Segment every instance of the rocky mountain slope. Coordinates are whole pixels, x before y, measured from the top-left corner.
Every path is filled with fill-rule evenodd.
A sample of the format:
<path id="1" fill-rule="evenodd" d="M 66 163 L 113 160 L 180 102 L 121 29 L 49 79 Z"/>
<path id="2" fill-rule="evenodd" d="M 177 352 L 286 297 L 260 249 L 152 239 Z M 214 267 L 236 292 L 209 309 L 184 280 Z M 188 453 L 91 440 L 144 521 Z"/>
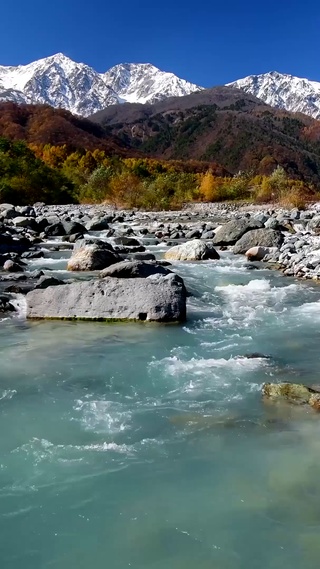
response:
<path id="1" fill-rule="evenodd" d="M 104 73 L 99 73 L 89 66 L 82 63 L 76 63 L 61 53 L 54 55 L 23 66 L 12 67 L 8 66 L 0 66 L 0 101 L 12 101 L 18 103 L 48 104 L 56 108 L 62 108 L 82 116 L 88 116 L 111 105 L 125 102 L 152 103 L 173 96 L 182 96 L 200 90 L 198 86 L 177 77 L 173 74 L 164 72 L 150 64 L 121 64 L 113 67 Z"/>
<path id="2" fill-rule="evenodd" d="M 168 99 L 152 105 L 127 104 L 110 107 L 90 118 L 105 128 L 107 133 L 121 137 L 123 141 L 150 155 L 167 159 L 190 159 L 215 161 L 234 174 L 241 170 L 252 170 L 259 173 L 270 174 L 278 163 L 282 165 L 291 176 L 309 179 L 319 182 L 320 176 L 320 122 L 302 114 L 296 114 L 272 108 L 253 96 L 233 87 L 218 87 L 189 95 L 185 97 Z"/>
<path id="3" fill-rule="evenodd" d="M 275 71 L 269 73 L 249 76 L 229 84 L 229 86 L 233 86 L 242 90 L 259 98 L 269 105 L 278 108 L 294 112 L 300 112 L 312 116 L 313 118 L 320 119 L 320 82 L 312 81 L 303 78 L 299 78 L 291 75 L 282 74 Z"/>

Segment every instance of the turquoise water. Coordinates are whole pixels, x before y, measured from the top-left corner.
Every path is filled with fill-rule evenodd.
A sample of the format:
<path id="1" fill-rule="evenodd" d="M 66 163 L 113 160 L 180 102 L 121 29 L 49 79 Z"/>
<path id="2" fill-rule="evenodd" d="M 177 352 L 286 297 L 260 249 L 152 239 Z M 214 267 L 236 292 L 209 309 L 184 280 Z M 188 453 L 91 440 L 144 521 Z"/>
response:
<path id="1" fill-rule="evenodd" d="M 1 369 L 0 392 L 0 562 L 3 569 L 123 569 L 131 567 L 137 569 L 315 569 L 319 567 L 320 542 L 320 417 L 304 409 L 263 405 L 260 390 L 263 382 L 283 380 L 320 383 L 318 369 L 319 357 L 320 289 L 267 271 L 248 271 L 242 259 L 225 254 L 221 261 L 176 265 L 193 295 L 189 299 L 189 318 L 185 326 L 138 324 L 115 325 L 83 323 L 26 323 L 22 317 L 0 323 Z M 271 358 L 246 359 L 240 356 L 257 351 Z M 64 260 L 51 261 L 58 275 L 64 268 Z"/>

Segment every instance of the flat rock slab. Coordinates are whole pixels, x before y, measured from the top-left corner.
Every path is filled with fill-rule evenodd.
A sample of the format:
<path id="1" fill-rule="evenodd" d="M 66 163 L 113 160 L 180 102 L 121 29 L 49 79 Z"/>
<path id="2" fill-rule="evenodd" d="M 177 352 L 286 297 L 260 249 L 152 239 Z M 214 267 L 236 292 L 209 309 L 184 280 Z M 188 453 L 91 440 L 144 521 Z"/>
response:
<path id="1" fill-rule="evenodd" d="M 27 307 L 27 319 L 52 319 L 110 321 L 131 321 L 180 322 L 186 319 L 186 294 L 184 285 L 173 275 L 163 276 L 155 275 L 149 278 L 123 279 L 109 277 L 96 280 L 77 282 L 32 291 L 26 295 Z"/>

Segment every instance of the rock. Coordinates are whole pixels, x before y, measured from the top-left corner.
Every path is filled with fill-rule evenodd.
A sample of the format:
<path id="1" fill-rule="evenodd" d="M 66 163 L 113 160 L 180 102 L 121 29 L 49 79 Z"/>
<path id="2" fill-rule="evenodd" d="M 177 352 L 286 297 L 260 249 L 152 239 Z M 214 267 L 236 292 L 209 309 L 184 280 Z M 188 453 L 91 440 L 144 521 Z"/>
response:
<path id="1" fill-rule="evenodd" d="M 220 257 L 216 250 L 214 249 L 212 245 L 198 239 L 196 239 L 173 247 L 164 253 L 164 259 L 175 260 L 180 260 L 193 261 L 213 259 L 219 259 Z"/>
<path id="2" fill-rule="evenodd" d="M 143 241 L 144 245 L 148 247 L 150 246 L 154 246 L 159 244 L 160 242 L 159 240 L 153 237 L 152 238 L 148 237 L 149 238 L 144 238 Z"/>
<path id="3" fill-rule="evenodd" d="M 111 265 L 120 261 L 121 257 L 116 253 L 106 244 L 93 243 L 87 244 L 83 240 L 76 243 L 73 253 L 68 262 L 67 267 L 68 271 L 88 271 L 101 270 Z"/>
<path id="4" fill-rule="evenodd" d="M 185 234 L 185 238 L 189 240 L 192 239 L 196 239 L 200 238 L 200 231 L 196 229 L 192 230 L 191 230 Z"/>
<path id="5" fill-rule="evenodd" d="M 39 319 L 51 318 L 72 320 L 76 319 L 104 321 L 132 320 L 139 321 L 174 322 L 184 321 L 186 316 L 186 296 L 185 287 L 173 275 L 161 276 L 156 275 L 146 279 L 125 279 L 107 278 L 95 280 L 76 282 L 29 292 L 26 297 L 27 305 L 27 317 Z"/>
<path id="6" fill-rule="evenodd" d="M 319 215 L 315 215 L 309 222 L 308 225 L 308 229 L 312 231 L 314 231 L 320 228 L 320 217 Z"/>
<path id="7" fill-rule="evenodd" d="M 245 254 L 248 260 L 251 261 L 261 261 L 267 255 L 275 253 L 277 250 L 276 248 L 266 247 L 257 246 L 249 249 Z"/>
<path id="8" fill-rule="evenodd" d="M 100 274 L 101 278 L 109 277 L 124 278 L 146 278 L 152 275 L 156 274 L 160 274 L 164 275 L 173 274 L 170 270 L 163 266 L 155 263 L 150 262 L 134 261 L 122 261 L 111 266 L 103 270 Z"/>
<path id="9" fill-rule="evenodd" d="M 281 232 L 270 229 L 257 229 L 255 230 L 251 230 L 245 233 L 237 242 L 234 246 L 233 251 L 236 254 L 245 254 L 247 251 L 256 246 L 280 248 L 283 241 L 283 236 Z"/>
<path id="10" fill-rule="evenodd" d="M 86 224 L 86 227 L 87 231 L 101 231 L 108 230 L 109 228 L 109 223 L 113 221 L 111 216 L 104 216 L 106 217 L 94 218 Z"/>
<path id="11" fill-rule="evenodd" d="M 247 232 L 254 229 L 262 228 L 263 224 L 259 220 L 255 219 L 245 219 L 241 219 L 231 220 L 216 231 L 215 236 L 213 240 L 213 245 L 233 245 Z"/>
<path id="12" fill-rule="evenodd" d="M 244 355 L 243 358 L 248 359 L 271 359 L 271 356 L 266 355 L 258 352 L 252 352 L 254 353 L 249 353 Z"/>
<path id="13" fill-rule="evenodd" d="M 9 206 L 9 207 L 4 208 L 1 212 L 1 216 L 5 219 L 13 219 L 18 216 L 19 216 L 19 214 L 12 205 L 11 207 L 10 204 L 3 204 Z"/>
<path id="14" fill-rule="evenodd" d="M 37 231 L 38 227 L 37 223 L 33 217 L 24 217 L 18 216 L 13 219 L 13 225 L 16 227 L 29 228 L 35 231 Z"/>
<path id="15" fill-rule="evenodd" d="M 248 270 L 259 270 L 260 268 L 259 266 L 255 265 L 254 264 L 250 262 L 251 263 L 246 263 L 244 266 L 245 269 Z"/>
<path id="16" fill-rule="evenodd" d="M 141 246 L 136 246 L 128 247 L 120 245 L 115 245 L 114 250 L 116 252 L 122 255 L 124 255 L 136 253 L 141 253 L 145 252 L 146 248 L 144 246 L 140 245 Z"/>
<path id="17" fill-rule="evenodd" d="M 58 222 L 50 225 L 48 225 L 44 228 L 44 232 L 46 236 L 61 236 L 65 235 L 65 231 L 63 226 L 61 222 Z"/>
<path id="18" fill-rule="evenodd" d="M 68 235 L 70 236 L 75 234 L 79 234 L 82 235 L 86 233 L 86 229 L 84 226 L 77 222 L 69 221 L 71 222 L 63 221 L 62 224 L 64 232 L 64 235 Z"/>
<path id="19" fill-rule="evenodd" d="M 36 269 L 28 273 L 28 277 L 32 279 L 38 279 L 43 276 L 44 276 L 45 273 L 40 269 Z"/>
<path id="20" fill-rule="evenodd" d="M 43 258 L 44 256 L 44 252 L 42 251 L 26 251 L 28 252 L 24 252 L 21 256 L 21 258 L 32 259 Z"/>
<path id="21" fill-rule="evenodd" d="M 293 220 L 299 220 L 301 216 L 301 213 L 299 209 L 297 208 L 293 208 L 290 213 L 290 218 Z"/>
<path id="22" fill-rule="evenodd" d="M 26 274 L 16 273 L 17 274 L 2 275 L 0 278 L 1 281 L 5 282 L 10 281 L 8 282 L 26 281 L 28 277 L 27 276 Z"/>
<path id="23" fill-rule="evenodd" d="M 263 385 L 262 391 L 264 396 L 271 399 L 282 399 L 288 401 L 292 403 L 304 404 L 308 404 L 311 396 L 315 392 L 310 388 L 301 384 L 287 383 L 281 383 L 277 384 L 271 383 L 267 383 Z"/>
<path id="24" fill-rule="evenodd" d="M 143 261 L 155 261 L 156 259 L 155 255 L 151 253 L 144 252 L 142 253 L 136 253 L 132 255 L 132 257 L 134 260 Z"/>
<path id="25" fill-rule="evenodd" d="M 13 204 L 4 203 L 0 203 L 0 213 L 2 213 L 8 210 L 13 209 L 14 209 L 14 208 Z"/>
<path id="26" fill-rule="evenodd" d="M 16 310 L 15 309 L 13 305 L 12 305 L 10 301 L 11 299 L 12 298 L 6 295 L 2 294 L 0 296 L 0 313 L 8 312 L 12 312 Z"/>
<path id="27" fill-rule="evenodd" d="M 8 272 L 21 272 L 23 271 L 23 267 L 18 263 L 12 260 L 6 260 L 3 266 L 3 269 Z"/>
<path id="28" fill-rule="evenodd" d="M 317 411 L 320 411 L 320 395 L 319 393 L 315 393 L 311 395 L 309 401 L 309 405 Z"/>
<path id="29" fill-rule="evenodd" d="M 61 280 L 54 277 L 44 275 L 39 278 L 39 280 L 34 288 L 37 289 L 44 289 L 50 286 L 56 286 L 64 284 L 65 283 Z"/>
<path id="30" fill-rule="evenodd" d="M 35 213 L 34 207 L 30 206 L 19 206 L 21 207 L 17 207 L 16 209 L 22 216 L 35 217 L 36 214 Z"/>
<path id="31" fill-rule="evenodd" d="M 30 248 L 31 244 L 29 240 L 24 237 L 15 236 L 17 237 L 13 238 L 12 236 L 5 233 L 1 233 L 0 236 L 0 253 L 15 252 L 20 253 L 24 252 Z"/>
<path id="32" fill-rule="evenodd" d="M 265 213 L 259 213 L 255 215 L 254 214 L 254 219 L 260 222 L 265 225 L 269 218 L 269 216 L 264 214 Z"/>
<path id="33" fill-rule="evenodd" d="M 68 239 L 69 243 L 75 243 L 83 238 L 83 233 L 74 233 L 76 234 L 71 234 Z"/>
<path id="34" fill-rule="evenodd" d="M 213 239 L 215 235 L 215 232 L 212 230 L 208 231 L 206 231 L 202 234 L 201 238 L 204 239 Z"/>
<path id="35" fill-rule="evenodd" d="M 278 230 L 280 226 L 279 221 L 273 217 L 271 217 L 264 223 L 265 228 L 270 229 Z"/>
<path id="36" fill-rule="evenodd" d="M 130 246 L 140 246 L 140 242 L 137 239 L 129 237 L 123 236 L 119 236 L 114 238 L 114 243 L 118 245 Z"/>

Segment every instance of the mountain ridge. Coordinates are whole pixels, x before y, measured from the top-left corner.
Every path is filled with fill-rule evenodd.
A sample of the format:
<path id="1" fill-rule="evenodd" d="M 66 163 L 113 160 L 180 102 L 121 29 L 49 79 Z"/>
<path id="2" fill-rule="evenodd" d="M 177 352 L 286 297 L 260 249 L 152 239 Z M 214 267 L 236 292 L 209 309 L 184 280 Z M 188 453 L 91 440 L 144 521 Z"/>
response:
<path id="1" fill-rule="evenodd" d="M 251 94 L 259 98 L 267 104 L 275 108 L 278 108 L 293 112 L 300 112 L 310 116 L 316 119 L 320 119 L 320 82 L 294 76 L 276 71 L 271 71 L 263 74 L 251 75 L 227 84 L 227 86 L 234 87 L 243 90 L 246 94 Z"/>
<path id="2" fill-rule="evenodd" d="M 41 59 L 26 65 L 12 66 L 0 66 L 0 101 L 8 101 L 30 104 L 48 104 L 55 108 L 62 108 L 76 114 L 86 117 L 111 105 L 126 102 L 155 102 L 170 96 L 182 96 L 201 89 L 201 87 L 179 78 L 172 73 L 164 72 L 149 63 L 131 63 L 119 64 L 111 68 L 104 73 L 99 73 L 88 65 L 76 62 L 61 53 Z"/>

